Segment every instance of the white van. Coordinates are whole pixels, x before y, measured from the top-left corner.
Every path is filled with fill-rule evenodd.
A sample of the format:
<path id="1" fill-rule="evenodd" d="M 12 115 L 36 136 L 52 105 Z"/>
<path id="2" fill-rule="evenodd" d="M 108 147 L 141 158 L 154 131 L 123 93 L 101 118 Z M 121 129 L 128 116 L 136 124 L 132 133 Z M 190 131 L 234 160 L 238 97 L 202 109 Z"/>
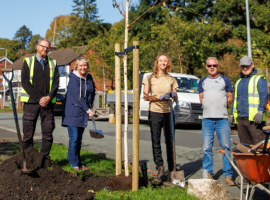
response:
<path id="1" fill-rule="evenodd" d="M 202 117 L 203 111 L 202 106 L 199 99 L 199 94 L 197 90 L 199 80 L 196 76 L 192 75 L 183 74 L 177 73 L 168 73 L 175 78 L 179 86 L 177 89 L 178 100 L 179 102 L 179 106 L 178 106 L 174 103 L 173 108 L 174 106 L 175 123 L 187 123 L 200 124 L 202 121 Z M 140 120 L 148 120 L 149 106 L 149 101 L 144 101 L 144 94 L 143 96 L 144 85 L 141 85 L 140 96 Z M 146 73 L 142 75 L 142 80 L 143 80 L 149 75 L 153 73 L 151 73 Z"/>

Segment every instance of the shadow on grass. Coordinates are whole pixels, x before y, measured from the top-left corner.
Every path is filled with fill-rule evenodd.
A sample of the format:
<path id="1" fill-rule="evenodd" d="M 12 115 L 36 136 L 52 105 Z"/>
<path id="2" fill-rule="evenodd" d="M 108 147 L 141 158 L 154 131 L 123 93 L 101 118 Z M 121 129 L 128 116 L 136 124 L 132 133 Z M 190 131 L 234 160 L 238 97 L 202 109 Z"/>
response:
<path id="1" fill-rule="evenodd" d="M 15 154 L 20 152 L 20 147 L 19 143 L 15 142 L 0 142 L 0 157 L 1 161 L 5 160 L 6 159 L 15 155 Z"/>

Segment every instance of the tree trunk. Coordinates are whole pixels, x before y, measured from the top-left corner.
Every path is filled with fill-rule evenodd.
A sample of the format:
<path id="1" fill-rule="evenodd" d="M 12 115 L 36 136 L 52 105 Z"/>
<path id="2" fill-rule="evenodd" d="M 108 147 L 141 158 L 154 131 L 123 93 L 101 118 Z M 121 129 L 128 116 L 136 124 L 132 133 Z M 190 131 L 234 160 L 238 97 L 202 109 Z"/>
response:
<path id="1" fill-rule="evenodd" d="M 127 76 L 127 55 L 128 54 L 124 55 L 124 76 L 125 94 L 125 115 L 124 117 L 125 121 L 124 138 L 124 160 L 125 172 L 125 176 L 129 176 L 128 161 L 128 147 L 127 140 L 128 122 L 128 106 L 127 89 L 127 81 L 128 83 Z M 129 4 L 129 0 L 126 0 L 126 7 L 125 24 L 125 41 L 124 48 L 127 48 L 128 46 L 128 18 Z"/>

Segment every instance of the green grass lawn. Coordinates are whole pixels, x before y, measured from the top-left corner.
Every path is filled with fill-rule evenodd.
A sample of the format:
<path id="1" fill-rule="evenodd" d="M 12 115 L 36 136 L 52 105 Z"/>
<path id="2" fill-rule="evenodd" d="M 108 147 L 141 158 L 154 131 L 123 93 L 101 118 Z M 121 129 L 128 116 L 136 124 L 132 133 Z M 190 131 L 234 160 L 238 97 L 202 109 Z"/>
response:
<path id="1" fill-rule="evenodd" d="M 174 187 L 165 187 L 163 186 L 155 188 L 151 186 L 147 188 L 140 188 L 138 192 L 130 191 L 114 191 L 114 192 L 103 190 L 95 193 L 95 199 L 137 199 L 141 200 L 146 199 L 164 200 L 168 199 L 176 200 L 174 199 L 185 200 L 197 200 L 197 198 L 193 196 L 187 194 L 187 187 L 184 189 L 179 188 L 178 186 Z M 103 157 L 88 151 L 81 149 L 81 155 L 82 163 L 88 168 L 90 172 L 100 176 L 104 176 L 111 177 L 115 176 L 115 161 L 113 160 L 107 159 Z M 50 154 L 51 160 L 57 162 L 60 167 L 65 170 L 78 175 L 81 177 L 85 176 L 83 171 L 78 171 L 80 172 L 75 171 L 72 167 L 69 167 L 68 160 L 68 147 L 60 144 L 53 144 Z M 40 145 L 34 145 L 40 152 Z"/>
<path id="2" fill-rule="evenodd" d="M 13 109 L 8 107 L 3 108 L 5 109 L 0 109 L 0 112 L 13 112 Z M 17 108 L 17 113 L 23 113 L 23 110 L 18 110 Z"/>

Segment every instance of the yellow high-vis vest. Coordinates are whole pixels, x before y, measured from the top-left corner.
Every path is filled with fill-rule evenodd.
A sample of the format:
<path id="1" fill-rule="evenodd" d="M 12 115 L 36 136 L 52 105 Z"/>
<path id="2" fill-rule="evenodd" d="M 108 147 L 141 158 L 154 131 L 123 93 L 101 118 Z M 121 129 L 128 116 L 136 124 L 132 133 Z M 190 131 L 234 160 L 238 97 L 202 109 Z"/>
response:
<path id="1" fill-rule="evenodd" d="M 248 95 L 249 113 L 249 121 L 254 121 L 254 118 L 258 111 L 258 108 L 260 103 L 259 94 L 257 89 L 257 85 L 260 78 L 265 78 L 265 77 L 258 75 L 253 75 L 250 79 L 248 85 Z M 235 87 L 235 89 L 233 107 L 233 113 L 234 119 L 236 124 L 238 124 L 238 119 L 237 121 L 238 116 L 238 112 L 237 110 L 238 106 L 237 93 L 237 89 L 238 85 L 241 80 L 241 78 L 236 82 Z M 263 115 L 262 121 L 266 121 L 265 114 L 264 112 Z"/>
<path id="2" fill-rule="evenodd" d="M 35 55 L 31 57 L 28 57 L 24 58 L 23 63 L 25 60 L 29 68 L 30 73 L 29 80 L 32 85 L 33 83 L 34 67 L 35 59 Z M 56 64 L 56 60 L 48 58 L 48 60 L 50 71 L 50 85 L 49 92 L 50 92 L 52 87 L 54 76 Z M 25 102 L 25 103 L 29 102 L 30 97 L 27 93 L 24 88 L 22 88 L 20 100 L 22 101 L 20 102 Z M 52 103 L 56 103 L 56 97 L 54 97 L 51 101 Z"/>

